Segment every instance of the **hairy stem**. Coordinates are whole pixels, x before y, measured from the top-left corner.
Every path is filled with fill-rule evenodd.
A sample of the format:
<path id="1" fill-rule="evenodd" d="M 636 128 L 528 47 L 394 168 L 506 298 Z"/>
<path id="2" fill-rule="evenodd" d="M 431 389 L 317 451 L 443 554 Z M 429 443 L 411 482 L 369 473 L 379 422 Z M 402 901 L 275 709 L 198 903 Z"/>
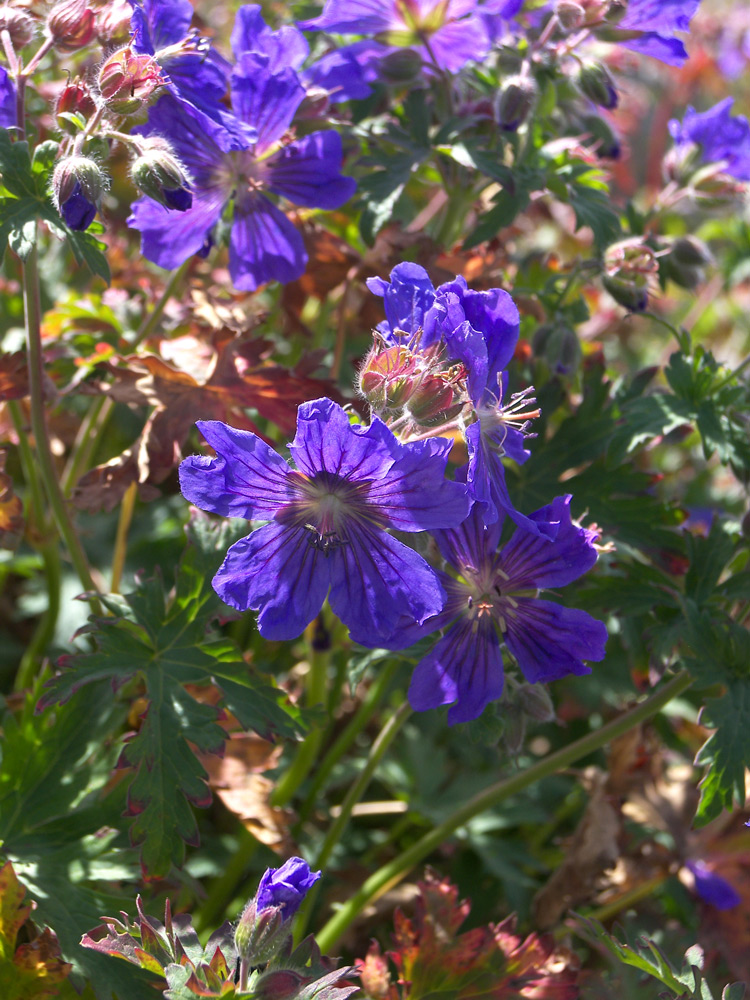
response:
<path id="1" fill-rule="evenodd" d="M 366 880 L 361 887 L 332 917 L 317 936 L 317 941 L 323 953 L 331 952 L 340 937 L 366 905 L 396 884 L 416 865 L 453 834 L 476 816 L 537 782 L 573 764 L 654 715 L 691 685 L 692 677 L 684 669 L 652 696 L 594 732 L 588 734 L 526 769 L 489 787 L 469 800 L 465 805 Z"/>
<path id="2" fill-rule="evenodd" d="M 23 281 L 32 432 L 34 436 L 40 475 L 53 514 L 83 588 L 89 595 L 89 604 L 95 615 L 102 612 L 86 556 L 71 519 L 59 484 L 49 441 L 45 417 L 43 390 L 44 374 L 40 323 L 41 315 L 38 264 L 38 253 L 36 244 L 23 265 Z"/>

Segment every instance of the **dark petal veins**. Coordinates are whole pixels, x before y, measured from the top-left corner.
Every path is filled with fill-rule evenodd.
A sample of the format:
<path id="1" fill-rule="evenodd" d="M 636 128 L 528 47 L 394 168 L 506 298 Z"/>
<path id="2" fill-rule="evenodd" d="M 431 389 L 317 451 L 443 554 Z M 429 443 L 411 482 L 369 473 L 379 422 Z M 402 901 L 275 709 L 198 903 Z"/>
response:
<path id="1" fill-rule="evenodd" d="M 408 613 L 418 624 L 441 612 L 445 599 L 445 594 L 436 575 L 420 555 L 396 539 L 381 531 L 370 529 L 360 524 L 350 524 L 347 543 L 336 549 L 329 558 L 332 568 L 331 588 L 329 600 L 332 609 L 349 628 L 352 640 L 366 646 L 377 647 L 393 633 L 402 617 Z"/>
<path id="2" fill-rule="evenodd" d="M 227 604 L 240 610 L 259 610 L 258 627 L 263 637 L 274 640 L 288 640 L 297 637 L 320 611 L 329 588 L 330 578 L 330 560 L 310 544 L 310 533 L 304 529 L 272 523 L 260 528 L 231 546 L 223 563 L 213 580 L 214 589 Z"/>
<path id="3" fill-rule="evenodd" d="M 557 530 L 553 541 L 523 527 L 519 527 L 503 551 L 498 564 L 509 578 L 508 586 L 512 589 L 538 588 L 543 589 L 565 586 L 588 571 L 597 560 L 597 552 L 593 545 L 597 534 L 572 523 L 570 511 L 571 495 L 556 497 L 553 502 L 531 515 L 531 519 L 540 525 L 549 525 Z"/>
<path id="4" fill-rule="evenodd" d="M 143 13 L 148 26 L 148 40 L 153 47 L 149 54 L 180 42 L 187 36 L 193 14 L 193 7 L 188 0 L 144 0 L 143 7 Z M 132 21 L 139 11 L 135 10 Z"/>
<path id="5" fill-rule="evenodd" d="M 217 457 L 193 456 L 182 461 L 179 472 L 181 490 L 186 499 L 202 509 L 221 515 L 263 520 L 269 519 L 296 497 L 289 479 L 291 471 L 286 462 L 255 434 L 234 428 L 219 421 L 199 421 L 197 425 L 206 440 L 217 451 Z"/>
<path id="6" fill-rule="evenodd" d="M 604 658 L 607 633 L 605 625 L 581 610 L 568 609 L 552 602 L 534 599 L 518 599 L 516 608 L 506 618 L 507 630 L 505 637 L 507 647 L 516 658 L 525 677 L 531 683 L 555 680 L 570 674 L 581 675 L 592 672 L 583 660 L 599 661 Z"/>
<path id="7" fill-rule="evenodd" d="M 425 269 L 419 265 L 408 262 L 397 265 L 392 271 L 388 282 L 381 278 L 366 279 L 368 287 L 373 294 L 383 297 L 387 321 L 392 331 L 397 329 L 413 334 L 424 328 L 426 314 L 435 301 L 435 290 Z"/>
<path id="8" fill-rule="evenodd" d="M 356 191 L 356 184 L 353 179 L 342 176 L 340 172 L 342 157 L 341 137 L 337 133 L 330 130 L 313 133 L 284 147 L 268 161 L 268 185 L 271 190 L 298 205 L 329 209 L 338 207 L 348 200 Z"/>
<path id="9" fill-rule="evenodd" d="M 351 425 L 345 410 L 326 397 L 301 404 L 298 410 L 297 433 L 289 448 L 297 467 L 309 477 L 324 470 L 334 476 L 356 483 L 384 476 L 393 464 L 395 451 L 399 446 L 391 432 L 386 429 L 388 437 L 384 437 L 378 426 L 365 428 Z"/>
<path id="10" fill-rule="evenodd" d="M 434 531 L 433 535 L 444 558 L 458 570 L 470 569 L 478 571 L 492 563 L 499 543 L 504 519 L 502 518 L 488 526 L 485 522 L 482 505 L 474 503 L 469 515 L 458 527 L 452 530 Z"/>
<path id="11" fill-rule="evenodd" d="M 467 62 L 483 60 L 489 51 L 491 43 L 483 21 L 478 17 L 467 17 L 444 25 L 430 38 L 429 49 L 425 46 L 422 50 L 422 56 L 425 63 L 451 73 L 458 72 Z"/>
<path id="12" fill-rule="evenodd" d="M 255 128 L 258 134 L 258 150 L 263 151 L 280 139 L 288 127 L 298 107 L 306 94 L 295 71 L 288 67 L 272 74 L 268 56 L 254 52 L 245 54 L 239 59 L 231 77 L 232 104 L 235 114 L 247 124 Z"/>
<path id="13" fill-rule="evenodd" d="M 336 33 L 377 34 L 400 25 L 401 21 L 397 14 L 395 0 L 328 0 L 321 15 L 315 18 L 298 22 L 299 27 L 305 30 L 323 30 Z"/>
<path id="14" fill-rule="evenodd" d="M 255 195 L 237 203 L 230 238 L 229 270 L 235 288 L 246 291 L 253 291 L 262 284 L 274 280 L 284 283 L 294 280 L 303 273 L 308 260 L 301 235 L 285 215 L 265 197 Z"/>
<path id="15" fill-rule="evenodd" d="M 469 721 L 479 716 L 488 703 L 501 697 L 504 685 L 504 674 L 499 642 L 492 620 L 488 616 L 476 620 L 460 619 L 436 645 L 431 652 L 418 663 L 413 674 L 408 694 L 410 703 L 415 710 L 421 711 L 447 704 L 453 705 L 448 714 L 449 724 Z"/>

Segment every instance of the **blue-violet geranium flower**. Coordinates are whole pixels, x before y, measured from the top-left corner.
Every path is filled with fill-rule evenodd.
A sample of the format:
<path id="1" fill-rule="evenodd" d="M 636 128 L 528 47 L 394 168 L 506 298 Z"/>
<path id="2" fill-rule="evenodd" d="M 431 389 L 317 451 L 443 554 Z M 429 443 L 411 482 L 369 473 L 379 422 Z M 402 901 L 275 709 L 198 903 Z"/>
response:
<path id="1" fill-rule="evenodd" d="M 467 514 L 469 505 L 464 485 L 446 480 L 444 472 L 451 441 L 435 439 L 403 445 L 377 417 L 368 427 L 352 425 L 342 408 L 326 398 L 303 404 L 298 411 L 297 433 L 290 447 L 296 470 L 257 436 L 216 421 L 200 421 L 197 426 L 217 453 L 216 459 L 197 456 L 186 459 L 179 468 L 182 495 L 205 511 L 269 522 L 232 546 L 212 583 L 222 600 L 239 610 L 259 610 L 258 627 L 263 636 L 277 640 L 295 638 L 316 617 L 326 598 L 339 618 L 349 627 L 353 640 L 374 647 L 391 634 L 404 614 L 412 622 L 422 622 L 442 610 L 445 595 L 436 575 L 421 556 L 388 533 L 388 529 L 410 532 L 457 526 Z"/>

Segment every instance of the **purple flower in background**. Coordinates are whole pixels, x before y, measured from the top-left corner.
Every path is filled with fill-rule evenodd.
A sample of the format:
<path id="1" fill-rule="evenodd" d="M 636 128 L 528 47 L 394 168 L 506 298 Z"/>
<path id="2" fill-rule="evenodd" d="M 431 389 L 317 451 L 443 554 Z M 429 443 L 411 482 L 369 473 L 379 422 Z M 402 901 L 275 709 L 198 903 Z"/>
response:
<path id="1" fill-rule="evenodd" d="M 681 123 L 675 119 L 669 121 L 669 129 L 677 147 L 688 147 L 692 144 L 700 145 L 703 161 L 724 164 L 723 171 L 741 181 L 750 181 L 750 124 L 744 115 L 731 116 L 733 98 L 727 98 L 704 112 L 697 112 L 689 106 Z"/>
<path id="2" fill-rule="evenodd" d="M 369 427 L 352 425 L 342 408 L 326 398 L 299 407 L 296 437 L 290 447 L 296 471 L 256 435 L 213 421 L 197 423 L 218 458 L 190 457 L 179 467 L 182 494 L 199 508 L 223 515 L 270 522 L 232 546 L 212 583 L 223 601 L 240 610 L 259 610 L 258 629 L 267 639 L 293 639 L 315 618 L 327 596 L 333 610 L 350 629 L 353 640 L 368 646 L 377 645 L 394 631 L 402 616 L 420 623 L 441 611 L 445 595 L 434 572 L 418 553 L 387 533 L 388 528 L 409 533 L 459 525 L 469 508 L 464 485 L 445 480 L 445 466 L 452 442 L 431 440 L 402 445 L 377 417 Z"/>
<path id="3" fill-rule="evenodd" d="M 251 291 L 269 280 L 291 281 L 303 274 L 307 259 L 302 237 L 286 215 L 266 197 L 265 191 L 282 196 L 295 204 L 319 208 L 336 208 L 354 193 L 355 182 L 341 175 L 342 145 L 338 133 L 320 130 L 295 141 L 287 141 L 284 135 L 305 92 L 292 68 L 270 73 L 267 55 L 246 53 L 230 77 L 235 115 L 224 112 L 215 119 L 167 94 L 150 111 L 148 122 L 140 131 L 165 137 L 191 175 L 192 206 L 178 219 L 158 202 L 144 197 L 135 203 L 128 224 L 142 232 L 142 254 L 162 267 L 173 269 L 211 242 L 211 231 L 221 217 L 228 202 L 235 200 L 229 245 L 229 269 L 235 288 Z"/>
<path id="4" fill-rule="evenodd" d="M 640 31 L 644 33 L 639 37 L 621 42 L 624 46 L 632 50 L 651 56 L 671 65 L 681 65 L 687 60 L 688 54 L 682 41 L 676 37 L 675 32 L 687 32 L 692 18 L 698 9 L 701 0 L 629 0 L 624 16 L 617 24 L 617 28 L 629 31 Z"/>
<path id="5" fill-rule="evenodd" d="M 2 67 L 0 67 L 0 127 L 5 128 L 10 128 L 16 125 L 16 94 L 15 87 L 9 73 Z"/>
<path id="6" fill-rule="evenodd" d="M 447 628 L 445 634 L 415 668 L 409 691 L 410 704 L 417 710 L 425 710 L 448 704 L 448 723 L 466 722 L 479 716 L 489 702 L 500 698 L 505 683 L 500 638 L 515 658 L 528 683 L 547 682 L 569 675 L 590 673 L 583 660 L 599 661 L 604 658 L 607 633 L 605 625 L 582 611 L 537 598 L 538 589 L 563 587 L 589 570 L 596 563 L 595 533 L 572 523 L 569 507 L 571 496 L 562 496 L 530 516 L 533 521 L 555 523 L 557 533 L 554 541 L 519 526 L 505 547 L 499 549 L 502 521 L 487 527 L 476 504 L 459 529 L 433 532 L 443 557 L 453 568 L 455 576 L 439 575 L 448 596 L 443 612 L 420 628 L 404 626 L 401 643 L 396 632 L 394 642 L 402 646 L 437 628 Z"/>
<path id="7" fill-rule="evenodd" d="M 334 33 L 381 36 L 387 44 L 412 47 L 420 53 L 424 63 L 449 72 L 458 72 L 468 61 L 481 61 L 489 51 L 491 44 L 484 22 L 478 13 L 478 3 L 474 0 L 328 0 L 318 17 L 299 23 L 300 27 L 307 30 L 323 30 Z"/>
<path id="8" fill-rule="evenodd" d="M 207 110 L 211 110 L 224 97 L 231 66 L 211 46 L 209 40 L 200 36 L 190 25 L 194 11 L 188 0 L 130 0 L 133 10 L 131 19 L 132 47 L 138 53 L 153 56 L 167 75 L 173 92 L 179 97 Z"/>
<path id="9" fill-rule="evenodd" d="M 723 910 L 731 909 L 737 906 L 742 902 L 742 898 L 734 887 L 726 879 L 712 871 L 702 860 L 686 860 L 686 866 L 694 876 L 696 893 L 706 902 L 718 909 Z"/>
<path id="10" fill-rule="evenodd" d="M 312 872 L 307 862 L 298 857 L 292 857 L 277 869 L 267 869 L 260 881 L 255 899 L 256 907 L 258 911 L 268 907 L 281 907 L 284 922 L 288 921 L 297 912 L 307 892 L 321 877 L 321 871 Z"/>

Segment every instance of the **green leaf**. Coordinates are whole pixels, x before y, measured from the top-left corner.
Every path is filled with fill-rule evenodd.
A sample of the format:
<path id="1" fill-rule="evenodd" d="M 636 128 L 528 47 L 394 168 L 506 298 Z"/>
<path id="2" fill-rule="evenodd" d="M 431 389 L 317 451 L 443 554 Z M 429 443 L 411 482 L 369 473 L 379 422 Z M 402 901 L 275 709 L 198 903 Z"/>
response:
<path id="1" fill-rule="evenodd" d="M 692 411 L 688 403 L 676 396 L 665 393 L 655 393 L 648 396 L 630 400 L 622 407 L 622 423 L 615 431 L 609 444 L 607 456 L 609 464 L 618 465 L 642 444 L 658 436 L 662 436 L 691 421 Z"/>
<path id="2" fill-rule="evenodd" d="M 708 770 L 700 783 L 701 795 L 695 821 L 697 826 L 702 826 L 714 819 L 725 809 L 731 809 L 735 800 L 743 808 L 745 801 L 745 770 L 750 764 L 750 677 L 736 678 L 728 684 L 726 692 L 722 697 L 709 700 L 701 715 L 701 723 L 716 730 L 698 752 L 695 762 L 700 766 L 707 766 Z M 750 655 L 750 636 L 744 647 L 744 655 Z"/>
<path id="3" fill-rule="evenodd" d="M 735 547 L 734 540 L 723 522 L 716 518 L 707 537 L 703 537 L 690 533 L 686 535 L 687 553 L 691 564 L 685 579 L 685 593 L 695 601 L 699 606 L 705 603 L 715 591 L 724 568 L 732 557 Z"/>
<path id="4" fill-rule="evenodd" d="M 621 234 L 621 227 L 618 214 L 612 209 L 611 197 L 607 192 L 579 184 L 571 184 L 569 188 L 569 203 L 573 207 L 578 227 L 589 226 L 592 230 L 596 244 L 600 247 L 605 247 L 617 240 Z"/>
<path id="5" fill-rule="evenodd" d="M 91 621 L 88 630 L 96 644 L 96 652 L 73 656 L 64 663 L 62 672 L 48 685 L 39 707 L 65 702 L 82 686 L 107 678 L 115 689 L 139 676 L 144 684 L 147 703 L 139 731 L 126 742 L 118 763 L 136 771 L 128 792 L 128 812 L 136 817 L 131 829 L 131 842 L 141 846 L 141 862 L 150 874 L 165 875 L 172 864 L 180 864 L 184 856 L 184 842 L 197 843 L 198 831 L 191 803 L 200 806 L 211 802 L 205 772 L 195 752 L 220 753 L 226 733 L 217 723 L 218 707 L 200 702 L 184 686 L 216 684 L 223 696 L 223 706 L 236 713 L 244 725 L 268 736 L 278 733 L 294 737 L 301 729 L 298 712 L 286 703 L 286 696 L 251 670 L 232 641 L 206 633 L 211 621 L 226 609 L 209 584 L 225 550 L 231 525 L 201 516 L 194 519 L 189 530 L 190 543 L 178 568 L 176 594 L 168 597 L 159 578 L 143 581 L 136 591 L 110 606 L 122 616 Z"/>
<path id="6" fill-rule="evenodd" d="M 21 225 L 13 229 L 8 236 L 8 243 L 12 251 L 23 261 L 27 260 L 36 245 L 36 233 L 37 229 L 36 218 L 28 220 Z"/>

